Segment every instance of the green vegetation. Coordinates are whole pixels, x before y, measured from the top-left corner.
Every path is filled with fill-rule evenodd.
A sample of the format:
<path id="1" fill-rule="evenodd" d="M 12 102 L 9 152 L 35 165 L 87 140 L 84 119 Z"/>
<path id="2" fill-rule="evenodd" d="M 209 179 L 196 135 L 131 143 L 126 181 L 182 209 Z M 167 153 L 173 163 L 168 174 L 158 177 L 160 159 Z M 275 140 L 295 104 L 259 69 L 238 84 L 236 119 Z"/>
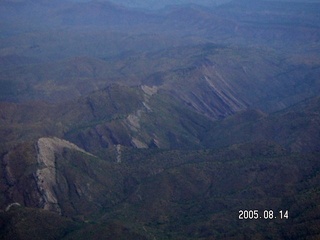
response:
<path id="1" fill-rule="evenodd" d="M 238 237 L 239 231 L 243 232 L 243 236 L 251 238 L 259 235 L 264 237 L 279 238 L 295 236 L 301 238 L 315 236 L 320 233 L 318 222 L 319 214 L 316 203 L 319 199 L 319 154 L 290 154 L 278 151 L 278 146 L 266 143 L 233 146 L 215 151 L 201 150 L 196 151 L 172 150 L 144 150 L 130 149 L 124 150 L 122 164 L 85 156 L 75 151 L 65 151 L 61 157 L 57 156 L 58 186 L 57 191 L 63 214 L 72 218 L 65 218 L 46 211 L 17 208 L 1 213 L 1 218 L 10 220 L 2 220 L 3 228 L 1 233 L 8 239 L 14 234 L 24 234 L 34 228 L 38 230 L 34 232 L 39 238 L 50 232 L 44 239 L 58 238 L 69 239 L 100 238 L 104 233 L 107 238 L 114 236 L 121 239 L 131 235 L 139 239 L 148 239 L 154 237 L 164 239 L 199 239 L 211 237 Z M 289 210 L 289 219 L 257 220 L 238 220 L 240 209 L 245 210 L 256 209 L 261 212 L 272 209 L 277 215 L 280 210 Z M 269 149 L 269 154 L 262 150 L 258 153 L 257 149 Z M 47 220 L 56 224 L 45 225 Z M 302 232 L 298 229 L 311 229 Z M 25 220 L 32 217 L 32 221 Z M 11 224 L 12 220 L 17 224 Z"/>
<path id="2" fill-rule="evenodd" d="M 222 239 L 319 239 L 320 235 L 320 145 L 320 46 L 319 3 L 283 1 L 234 1 L 215 6 L 205 7 L 188 4 L 152 11 L 132 9 L 105 1 L 31 1 L 0 1 L 0 239 L 164 239 L 199 240 Z M 239 219 L 239 210 L 259 211 L 258 219 Z"/>
<path id="3" fill-rule="evenodd" d="M 278 112 L 267 114 L 257 110 L 247 110 L 218 121 L 213 121 L 191 110 L 169 94 L 160 92 L 148 97 L 139 87 L 123 87 L 115 85 L 74 102 L 70 102 L 62 109 L 53 105 L 43 105 L 33 108 L 29 105 L 9 104 L 7 109 L 1 113 L 4 126 L 11 127 L 11 135 L 2 136 L 3 142 L 11 138 L 10 143 L 2 144 L 1 206 L 5 207 L 12 202 L 22 203 L 28 207 L 40 207 L 42 198 L 33 174 L 38 170 L 36 141 L 47 128 L 46 123 L 52 123 L 52 136 L 68 139 L 96 156 L 91 155 L 67 148 L 54 152 L 55 160 L 56 184 L 53 189 L 63 216 L 54 216 L 65 227 L 49 227 L 45 223 L 32 227 L 38 229 L 36 235 L 42 238 L 47 229 L 50 233 L 46 239 L 65 237 L 65 239 L 98 238 L 104 235 L 120 239 L 128 237 L 146 239 L 158 238 L 163 239 L 195 239 L 239 237 L 238 232 L 244 232 L 243 238 L 265 237 L 276 238 L 296 237 L 301 238 L 317 236 L 320 232 L 318 225 L 319 212 L 315 204 L 319 199 L 319 150 L 317 145 L 319 128 L 319 98 L 310 99 Z M 289 210 L 290 219 L 258 220 L 239 220 L 237 214 L 241 210 L 258 209 L 262 214 L 264 210 Z M 24 234 L 32 228 L 20 222 L 20 217 L 16 226 L 7 222 L 1 233 L 6 240 L 17 234 Z M 52 218 L 37 210 L 28 210 L 23 207 L 18 211 L 27 211 L 29 217 L 39 214 L 39 218 Z M 134 137 L 148 145 L 147 149 L 136 149 L 131 141 Z M 11 211 L 1 213 L 3 218 L 16 218 Z M 134 113 L 138 120 L 130 124 L 127 117 Z M 29 131 L 20 131 L 26 126 L 31 126 Z M 39 124 L 35 126 L 31 119 L 36 119 Z M 117 144 L 121 145 L 120 150 L 115 149 Z M 46 115 L 47 122 L 41 120 Z M 16 133 L 22 137 L 16 138 Z"/>

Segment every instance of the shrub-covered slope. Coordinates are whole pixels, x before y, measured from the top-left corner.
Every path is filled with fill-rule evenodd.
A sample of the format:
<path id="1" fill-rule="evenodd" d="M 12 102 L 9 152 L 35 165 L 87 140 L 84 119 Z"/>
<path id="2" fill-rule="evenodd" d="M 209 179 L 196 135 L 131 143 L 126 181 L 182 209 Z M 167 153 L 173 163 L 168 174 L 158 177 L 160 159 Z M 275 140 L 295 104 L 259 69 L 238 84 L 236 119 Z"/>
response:
<path id="1" fill-rule="evenodd" d="M 1 203 L 3 211 L 11 203 L 19 203 L 23 208 L 1 212 L 2 219 L 16 219 L 16 225 L 3 221 L 2 237 L 9 238 L 29 229 L 13 215 L 27 213 L 32 216 L 51 218 L 39 210 L 24 210 L 24 207 L 45 208 L 68 218 L 53 216 L 58 222 L 69 221 L 62 227 L 50 228 L 53 236 L 63 236 L 67 239 L 93 237 L 110 234 L 120 239 L 128 234 L 147 239 L 159 238 L 164 239 L 258 238 L 296 238 L 317 237 L 320 233 L 318 221 L 319 211 L 317 204 L 319 200 L 319 150 L 317 145 L 319 134 L 318 124 L 319 98 L 311 99 L 277 113 L 267 115 L 259 111 L 246 111 L 220 121 L 211 122 L 188 109 L 174 104 L 170 96 L 155 92 L 156 88 L 133 88 L 114 86 L 66 106 L 63 113 L 59 112 L 50 121 L 59 125 L 63 130 L 51 132 L 50 137 L 37 139 L 43 132 L 40 126 L 22 134 L 25 137 L 16 142 L 12 140 L 6 144 L 2 144 Z M 7 112 L 2 112 L 2 121 L 22 123 L 30 121 L 31 116 L 38 117 L 33 111 L 20 115 L 13 108 Z M 239 210 L 259 210 L 261 218 L 253 220 L 239 220 Z M 108 105 L 108 99 L 118 99 L 120 90 L 127 96 L 128 102 L 111 101 L 117 105 Z M 265 220 L 263 214 L 265 210 L 272 210 L 277 218 Z M 39 237 L 49 226 L 40 223 L 37 227 Z M 280 219 L 280 210 L 289 212 L 289 218 Z M 13 128 L 12 133 L 19 133 L 19 128 Z M 154 138 L 148 146 L 147 137 Z M 67 138 L 71 142 L 53 137 Z M 22 109 L 26 106 L 11 105 Z M 164 134 L 169 129 L 172 135 Z M 103 132 L 107 125 L 110 130 Z M 156 120 L 160 128 L 155 128 Z M 102 140 L 108 144 L 101 145 Z"/>

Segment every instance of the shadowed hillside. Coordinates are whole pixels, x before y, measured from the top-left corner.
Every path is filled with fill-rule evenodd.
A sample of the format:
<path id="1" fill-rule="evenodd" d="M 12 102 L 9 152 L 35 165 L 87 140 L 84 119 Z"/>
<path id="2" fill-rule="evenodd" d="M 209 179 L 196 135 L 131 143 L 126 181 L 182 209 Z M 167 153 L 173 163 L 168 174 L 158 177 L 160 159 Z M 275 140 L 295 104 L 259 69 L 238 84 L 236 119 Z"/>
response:
<path id="1" fill-rule="evenodd" d="M 162 51 L 153 52 L 146 54 L 130 54 L 126 56 L 102 60 L 102 59 L 83 57 L 76 57 L 62 61 L 37 64 L 24 64 L 15 68 L 11 67 L 0 72 L 0 81 L 4 88 L 0 92 L 3 101 L 18 101 L 43 100 L 49 102 L 61 102 L 83 96 L 95 90 L 104 88 L 110 84 L 119 83 L 126 85 L 137 85 L 142 84 L 164 90 L 188 105 L 199 113 L 215 119 L 231 115 L 247 108 L 258 108 L 268 112 L 282 109 L 305 99 L 316 96 L 319 91 L 319 58 L 310 63 L 304 58 L 299 59 L 295 56 L 287 59 L 274 51 L 257 48 L 237 48 L 211 44 L 202 44 L 202 45 L 174 48 Z"/>
<path id="2" fill-rule="evenodd" d="M 0 239 L 162 239 L 201 240 L 224 239 L 320 239 L 319 143 L 320 139 L 320 48 L 319 1 L 188 1 L 91 1 L 5 0 L 0 3 Z"/>
<path id="3" fill-rule="evenodd" d="M 74 236 L 90 237 L 91 230 L 99 234 L 102 225 L 115 221 L 145 236 L 146 239 L 153 238 L 172 239 L 188 237 L 192 239 L 215 237 L 239 237 L 239 231 L 243 233 L 242 237 L 255 237 L 260 236 L 276 238 L 317 236 L 319 232 L 318 223 L 319 213 L 315 204 L 319 199 L 318 183 L 319 178 L 318 173 L 319 167 L 317 154 L 287 154 L 280 146 L 264 142 L 239 145 L 217 151 L 187 151 L 123 150 L 121 164 L 115 162 L 115 154 L 109 153 L 113 158 L 97 159 L 66 148 L 62 153 L 56 152 L 56 163 L 57 185 L 55 185 L 57 201 L 63 215 L 72 216 L 74 220 L 78 219 L 77 228 L 66 225 L 62 228 L 57 225 L 57 229 L 51 229 L 54 235 L 64 230 L 69 232 L 65 239 Z M 279 219 L 278 210 L 289 211 L 289 219 L 239 220 L 239 209 L 252 209 L 259 209 L 261 215 L 267 209 L 272 209 Z M 6 191 L 15 193 L 13 201 L 19 201 L 17 189 L 26 193 L 27 189 L 18 187 L 22 184 L 21 177 L 13 176 L 17 181 Z M 17 220 L 17 225 L 5 228 L 12 229 L 4 236 L 9 236 L 17 231 L 24 233 L 28 229 Z M 14 212 L 10 211 L 1 214 L 1 219 L 11 217 Z M 47 231 L 48 226 L 40 224 L 37 231 Z M 300 231 L 301 228 L 308 229 L 313 228 L 312 232 Z M 22 181 L 29 184 L 34 180 L 30 178 Z M 56 216 L 57 221 L 67 221 L 60 217 Z M 125 232 L 118 232 L 119 237 L 125 236 Z M 94 221 L 91 227 L 86 221 Z M 44 214 L 37 211 L 32 214 Z"/>
<path id="4" fill-rule="evenodd" d="M 256 237 L 258 232 L 263 236 L 280 238 L 288 236 L 315 236 L 320 233 L 317 227 L 318 212 L 314 204 L 319 198 L 318 185 L 318 132 L 319 98 L 311 99 L 279 112 L 268 114 L 254 110 L 242 112 L 220 121 L 209 120 L 172 101 L 170 97 L 145 86 L 138 88 L 114 86 L 64 106 L 64 111 L 59 107 L 40 106 L 47 119 L 53 123 L 50 137 L 38 139 L 47 128 L 47 124 L 23 132 L 16 126 L 28 126 L 28 119 L 37 118 L 37 112 L 22 110 L 28 106 L 13 104 L 10 111 L 2 112 L 2 117 L 13 126 L 12 121 L 17 122 L 13 130 L 3 127 L 13 134 L 21 133 L 20 144 L 13 140 L 18 137 L 12 135 L 11 140 L 3 138 L 2 150 L 2 204 L 3 208 L 14 202 L 30 207 L 44 208 L 79 221 L 77 227 L 64 230 L 70 232 L 65 239 L 82 234 L 87 237 L 91 228 L 99 233 L 101 226 L 115 222 L 147 238 L 175 239 L 179 237 L 205 238 L 210 236 L 221 237 L 236 237 L 241 229 L 247 229 L 243 237 Z M 290 219 L 269 220 L 268 226 L 263 219 L 246 223 L 238 219 L 238 210 L 253 208 L 263 212 L 265 208 L 290 212 Z M 17 231 L 26 231 L 24 225 L 6 225 L 10 230 L 2 235 L 9 236 Z M 295 226 L 315 229 L 311 232 L 300 232 Z M 1 217 L 13 217 L 9 211 Z M 88 225 L 87 221 L 93 221 L 95 225 Z M 54 228 L 52 234 L 60 234 Z M 39 228 L 45 231 L 46 224 Z M 52 118 L 44 112 L 51 112 Z M 119 236 L 126 236 L 124 231 Z M 70 140 L 58 139 L 53 136 Z"/>

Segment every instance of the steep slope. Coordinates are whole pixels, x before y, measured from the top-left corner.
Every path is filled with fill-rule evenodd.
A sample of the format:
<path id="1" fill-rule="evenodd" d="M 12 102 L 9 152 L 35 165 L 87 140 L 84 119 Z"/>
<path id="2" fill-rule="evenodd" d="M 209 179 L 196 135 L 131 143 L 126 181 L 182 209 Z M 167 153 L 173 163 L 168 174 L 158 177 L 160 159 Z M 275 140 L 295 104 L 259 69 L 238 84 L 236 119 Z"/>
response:
<path id="1" fill-rule="evenodd" d="M 57 176 L 56 192 L 63 215 L 73 217 L 72 221 L 39 210 L 17 209 L 14 205 L 6 212 L 0 213 L 2 227 L 1 234 L 6 237 L 25 234 L 37 224 L 36 238 L 49 228 L 46 222 L 50 219 L 58 224 L 51 228 L 49 236 L 60 236 L 63 231 L 66 239 L 84 239 L 94 232 L 94 236 L 113 233 L 120 240 L 132 229 L 140 236 L 149 239 L 181 239 L 240 238 L 252 238 L 256 237 L 269 238 L 297 238 L 316 237 L 320 234 L 319 223 L 319 210 L 316 204 L 319 200 L 319 154 L 288 154 L 281 146 L 266 142 L 233 146 L 216 151 L 205 150 L 201 151 L 155 150 L 124 149 L 121 163 L 115 162 L 115 155 L 111 150 L 105 159 L 91 158 L 86 154 L 66 148 L 63 153 L 56 156 Z M 257 209 L 262 219 L 252 220 L 239 220 L 239 210 Z M 17 214 L 26 218 L 36 217 L 44 222 L 30 221 L 27 225 L 14 215 Z M 272 209 L 277 219 L 264 219 L 263 211 Z M 112 232 L 109 223 L 116 222 L 120 229 L 128 230 Z M 279 210 L 288 211 L 290 217 L 280 219 Z M 11 186 L 11 190 L 17 187 L 22 181 Z M 25 184 L 30 184 L 33 179 L 24 180 Z M 16 224 L 8 223 L 6 219 L 12 219 Z M 84 221 L 91 220 L 91 225 Z M 21 204 L 28 206 L 27 202 Z M 16 197 L 13 201 L 18 202 Z"/>
<path id="2" fill-rule="evenodd" d="M 161 92 L 157 93 L 157 87 L 152 87 L 143 86 L 140 88 L 118 88 L 110 91 L 112 95 L 105 100 L 102 92 L 98 92 L 88 99 L 90 107 L 93 112 L 94 118 L 72 126 L 70 130 L 65 133 L 65 137 L 90 151 L 96 151 L 100 148 L 110 147 L 116 144 L 120 144 L 126 146 L 134 146 L 140 148 L 154 147 L 163 148 L 183 148 L 196 147 L 199 142 L 198 137 L 201 132 L 204 131 L 210 120 L 196 113 L 191 111 L 169 95 Z M 127 95 L 127 101 L 119 96 L 115 91 L 122 91 L 126 89 L 130 90 L 126 93 L 121 93 Z M 112 110 L 114 113 L 110 112 L 104 112 L 103 109 L 106 109 L 106 103 L 113 103 Z M 122 113 L 122 109 L 126 109 L 135 103 L 136 105 L 130 110 Z M 102 113 L 106 113 L 106 117 L 97 115 Z M 130 99 L 128 93 L 133 94 Z"/>
<path id="3" fill-rule="evenodd" d="M 0 101 L 18 101 L 43 100 L 52 102 L 70 100 L 107 86 L 115 82 L 127 85 L 140 85 L 157 86 L 168 91 L 200 113 L 214 119 L 226 117 L 249 107 L 259 108 L 268 112 L 282 109 L 309 97 L 314 97 L 319 91 L 319 15 L 319 3 L 302 3 L 262 1 L 236 1 L 211 8 L 189 5 L 170 7 L 162 11 L 150 12 L 122 7 L 107 1 L 98 2 L 32 1 L 2 1 L 0 7 L 4 37 L 0 39 L 0 55 L 5 64 L 0 70 L 0 83 L 3 87 L 0 91 Z"/>
<path id="4" fill-rule="evenodd" d="M 213 118 L 221 118 L 247 108 L 258 108 L 270 112 L 284 108 L 310 97 L 317 96 L 319 89 L 319 66 L 317 61 L 310 65 L 301 61 L 294 62 L 290 59 L 286 60 L 280 55 L 272 51 L 268 51 L 257 48 L 248 49 L 246 48 L 232 48 L 208 44 L 199 46 L 194 48 L 194 52 L 189 49 L 185 48 L 180 49 L 181 55 L 185 55 L 185 59 L 189 59 L 189 62 L 183 67 L 155 74 L 150 77 L 146 78 L 145 82 L 151 84 L 156 84 L 169 91 L 199 112 Z"/>
<path id="5" fill-rule="evenodd" d="M 115 85 L 74 102 L 64 105 L 64 109 L 51 107 L 41 112 L 23 110 L 27 105 L 11 104 L 11 110 L 3 111 L 1 119 L 17 133 L 21 132 L 15 125 L 24 124 L 32 126 L 32 118 L 41 119 L 47 111 L 61 129 L 51 133 L 67 137 L 78 145 L 65 140 L 51 137 L 39 138 L 43 130 L 24 133 L 24 141 L 11 140 L 10 145 L 2 135 L 1 153 L 2 169 L 0 173 L 1 207 L 9 211 L 0 213 L 1 218 L 16 222 L 0 222 L 4 229 L 1 233 L 6 239 L 23 234 L 36 227 L 30 222 L 28 226 L 16 218 L 15 214 L 43 219 L 43 224 L 37 224 L 36 236 L 40 236 L 47 230 L 46 219 L 52 218 L 58 225 L 50 230 L 50 236 L 63 236 L 67 239 L 88 237 L 93 230 L 98 238 L 102 234 L 114 234 L 120 239 L 130 232 L 135 236 L 144 239 L 167 239 L 239 237 L 239 232 L 243 232 L 242 237 L 298 238 L 317 237 L 320 233 L 318 221 L 320 212 L 315 203 L 319 201 L 319 149 L 317 145 L 319 141 L 319 98 L 314 98 L 282 111 L 268 115 L 259 111 L 245 111 L 220 121 L 212 122 L 189 110 L 173 103 L 171 97 L 160 92 L 157 87 L 128 88 Z M 258 209 L 262 219 L 264 211 L 272 209 L 277 219 L 239 220 L 240 209 Z M 38 210 L 16 209 L 18 204 L 24 207 L 35 207 L 54 211 L 73 220 L 46 214 Z M 118 223 L 119 231 L 112 233 L 111 228 L 113 222 Z M 288 211 L 289 217 L 280 219 L 280 210 Z M 204 146 L 217 149 L 190 150 Z M 89 153 L 78 147 L 83 147 L 95 154 Z M 147 146 L 148 139 L 154 140 Z M 301 138 L 306 140 L 301 145 Z"/>
<path id="6" fill-rule="evenodd" d="M 181 106 L 181 103 L 174 103 L 170 95 L 159 93 L 157 87 L 150 88 L 146 86 L 139 88 L 120 87 L 115 85 L 74 102 L 64 105 L 64 108 L 46 105 L 25 105 L 7 104 L 1 113 L 1 133 L 1 154 L 4 168 L 3 177 L 5 186 L 20 184 L 11 195 L 18 196 L 20 191 L 25 188 L 29 196 L 36 196 L 17 202 L 25 202 L 32 206 L 43 206 L 52 210 L 57 203 L 56 190 L 52 188 L 56 184 L 57 174 L 55 170 L 57 156 L 73 161 L 72 155 L 66 153 L 71 151 L 82 152 L 79 148 L 63 140 L 40 137 L 46 136 L 64 138 L 76 144 L 80 147 L 102 158 L 107 156 L 113 162 L 121 163 L 125 157 L 126 148 L 185 149 L 212 148 L 217 149 L 231 145 L 252 142 L 270 141 L 279 144 L 289 152 L 310 152 L 319 151 L 319 98 L 314 98 L 279 112 L 268 115 L 260 111 L 252 110 L 244 111 L 222 120 L 213 122 L 206 118 Z M 33 184 L 28 184 L 18 179 L 22 177 L 28 179 L 39 179 Z M 33 172 L 37 165 L 43 166 L 33 175 L 24 175 L 23 172 Z M 36 148 L 32 148 L 32 142 L 37 141 Z M 83 153 L 89 158 L 95 158 L 90 154 Z M 47 188 L 42 194 L 39 189 Z"/>
<path id="7" fill-rule="evenodd" d="M 264 140 L 273 141 L 284 146 L 293 152 L 301 152 L 320 151 L 319 144 L 320 122 L 319 114 L 320 104 L 319 97 L 316 98 L 309 99 L 286 109 L 269 115 L 265 114 L 260 111 L 254 110 L 244 111 L 221 121 L 213 123 L 211 130 L 205 134 L 202 142 L 208 147 L 219 148 L 225 146 L 247 142 L 260 141 Z"/>
<path id="8" fill-rule="evenodd" d="M 159 148 L 185 148 L 212 147 L 217 148 L 239 143 L 264 140 L 275 141 L 282 145 L 298 152 L 303 151 L 317 150 L 319 118 L 319 103 L 318 98 L 311 99 L 277 113 L 267 114 L 257 110 L 249 110 L 240 112 L 231 117 L 214 122 L 193 110 L 194 106 L 186 105 L 181 101 L 155 86 L 127 87 L 115 85 L 94 93 L 77 101 L 56 105 L 51 105 L 35 103 L 23 104 L 1 103 L 1 142 L 5 149 L 19 142 L 27 141 L 31 139 L 35 140 L 44 136 L 54 136 L 67 139 L 88 151 L 96 154 L 102 149 L 120 145 L 129 147 L 146 148 L 154 147 Z M 212 102 L 217 105 L 217 100 Z"/>
<path id="9" fill-rule="evenodd" d="M 0 239 L 233 239 L 319 239 L 320 233 L 319 145 L 320 139 L 320 56 L 319 3 L 288 1 L 263 1 L 241 0 L 213 7 L 202 7 L 191 4 L 168 7 L 159 11 L 148 11 L 127 8 L 105 1 L 89 1 L 5 0 L 0 3 Z M 259 211 L 258 219 L 239 219 L 240 210 Z"/>
<path id="10" fill-rule="evenodd" d="M 13 149 L 7 151 L 2 158 L 3 171 L 1 173 L 1 206 L 7 206 L 12 203 L 18 203 L 24 206 L 31 207 L 35 207 L 56 212 L 65 216 L 83 217 L 87 218 L 97 213 L 104 207 L 115 204 L 123 198 L 121 182 L 122 173 L 117 165 L 111 164 L 88 153 L 68 141 L 56 138 L 41 138 L 36 143 L 32 142 L 19 144 Z"/>
<path id="11" fill-rule="evenodd" d="M 56 138 L 40 138 L 37 143 L 37 159 L 38 163 L 41 167 L 35 174 L 35 178 L 37 182 L 38 189 L 42 196 L 41 204 L 45 210 L 57 211 L 57 212 L 61 213 L 61 211 L 58 200 L 57 195 L 54 188 L 55 188 L 57 184 L 56 155 L 62 155 L 64 149 L 70 149 L 87 154 L 90 156 L 94 157 L 93 155 L 86 152 L 75 145 L 67 141 Z"/>
<path id="12" fill-rule="evenodd" d="M 2 144 L 8 145 L 23 141 L 34 140 L 44 136 L 54 136 L 66 139 L 91 152 L 99 152 L 102 148 L 112 147 L 119 144 L 125 146 L 132 146 L 140 148 L 152 147 L 163 148 L 186 148 L 199 146 L 199 137 L 209 124 L 209 119 L 192 111 L 168 94 L 162 91 L 158 92 L 158 88 L 145 86 L 131 87 L 113 85 L 75 101 L 55 105 L 32 103 L 24 104 L 2 103 L 1 114 L 1 125 L 0 130 L 3 134 L 1 138 Z"/>
<path id="13" fill-rule="evenodd" d="M 319 57 L 312 57 L 297 55 L 286 57 L 274 51 L 258 48 L 230 47 L 214 44 L 203 44 L 199 45 L 175 48 L 143 54 L 129 54 L 125 57 L 120 57 L 102 60 L 97 58 L 79 57 L 53 63 L 22 66 L 0 71 L 0 81 L 4 86 L 1 96 L 1 100 L 12 101 L 24 101 L 40 99 L 53 102 L 59 102 L 83 96 L 94 90 L 100 89 L 116 82 L 126 85 L 140 85 L 156 86 L 161 90 L 165 90 L 191 107 L 199 113 L 215 119 L 225 117 L 247 108 L 257 108 L 270 112 L 282 109 L 305 99 L 316 96 L 320 90 L 319 73 Z"/>

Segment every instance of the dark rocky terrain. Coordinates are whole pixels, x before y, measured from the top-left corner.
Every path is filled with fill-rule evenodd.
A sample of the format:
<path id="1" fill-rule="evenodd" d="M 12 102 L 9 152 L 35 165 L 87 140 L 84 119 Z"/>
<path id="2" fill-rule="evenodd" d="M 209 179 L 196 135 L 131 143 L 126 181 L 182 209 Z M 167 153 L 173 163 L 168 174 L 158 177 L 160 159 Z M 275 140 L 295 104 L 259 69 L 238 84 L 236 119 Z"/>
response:
<path id="1" fill-rule="evenodd" d="M 139 1 L 113 3 L 108 1 L 85 1 L 5 0 L 0 3 L 0 221 L 0 239 L 318 239 L 320 235 L 320 161 L 320 24 L 320 4 L 315 1 L 220 1 L 215 4 L 174 1 L 162 9 L 159 5 L 144 5 Z M 259 210 L 258 219 L 239 219 L 239 210 Z M 269 214 L 273 209 L 273 219 Z"/>

